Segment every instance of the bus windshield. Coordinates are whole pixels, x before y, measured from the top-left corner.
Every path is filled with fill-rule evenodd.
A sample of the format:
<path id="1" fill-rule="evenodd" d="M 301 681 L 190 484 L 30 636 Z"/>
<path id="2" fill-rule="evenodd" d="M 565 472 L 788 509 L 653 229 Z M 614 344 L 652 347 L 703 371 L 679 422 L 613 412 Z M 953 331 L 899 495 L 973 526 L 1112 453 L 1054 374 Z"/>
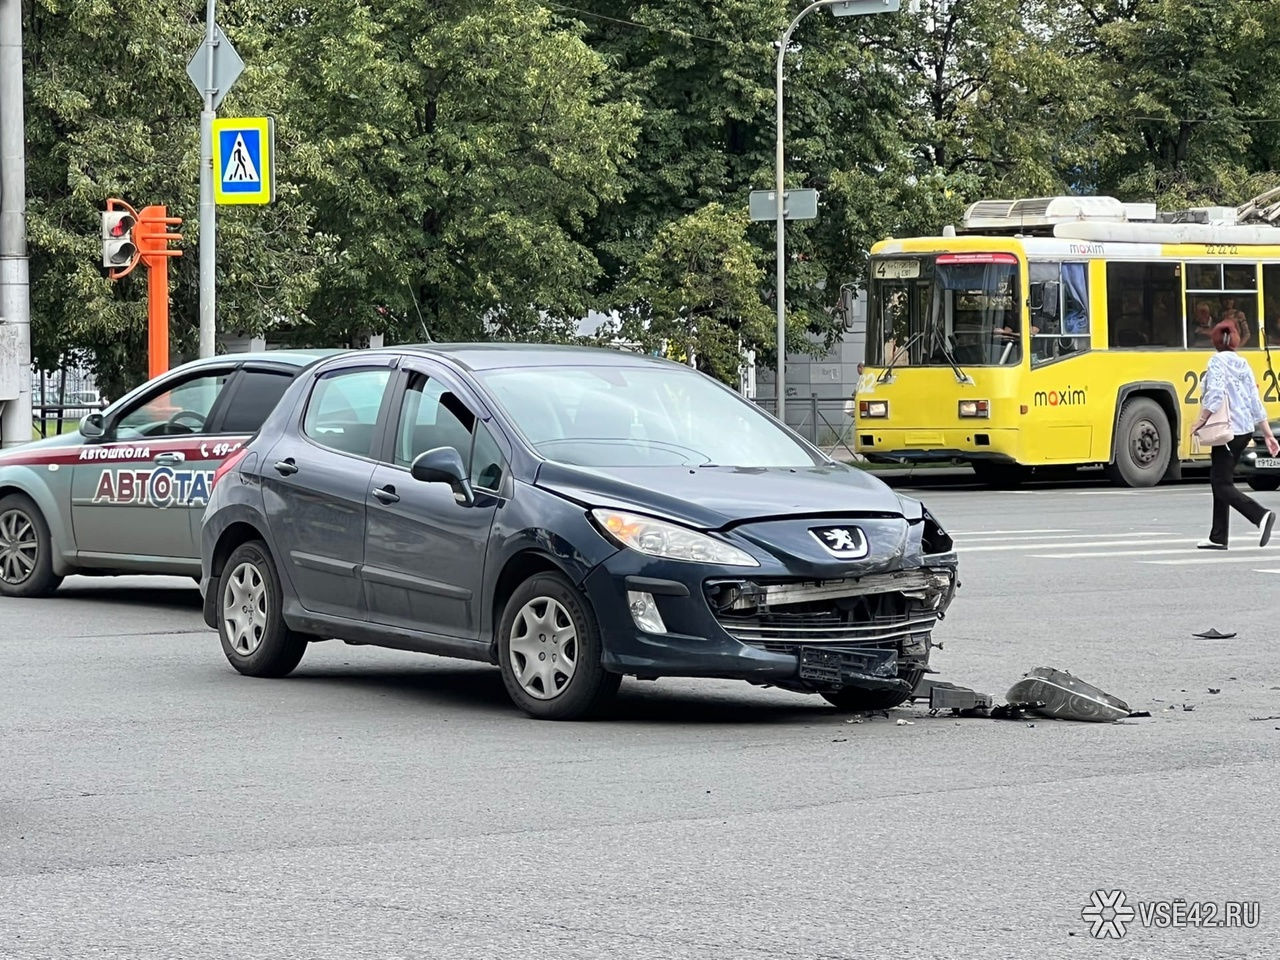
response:
<path id="1" fill-rule="evenodd" d="M 867 338 L 867 361 L 875 366 L 951 366 L 993 366 L 1018 364 L 1022 358 L 1019 264 L 1014 254 L 962 254 L 872 260 Z"/>

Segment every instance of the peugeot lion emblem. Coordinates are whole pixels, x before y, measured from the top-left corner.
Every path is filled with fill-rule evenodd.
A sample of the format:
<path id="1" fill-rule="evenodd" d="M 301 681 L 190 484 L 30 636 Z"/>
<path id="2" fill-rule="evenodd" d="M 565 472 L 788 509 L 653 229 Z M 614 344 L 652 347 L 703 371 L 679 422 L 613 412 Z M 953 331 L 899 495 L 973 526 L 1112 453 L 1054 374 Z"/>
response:
<path id="1" fill-rule="evenodd" d="M 869 553 L 869 542 L 859 527 L 827 527 L 811 528 L 810 532 L 832 556 L 844 560 L 851 560 L 863 558 Z"/>

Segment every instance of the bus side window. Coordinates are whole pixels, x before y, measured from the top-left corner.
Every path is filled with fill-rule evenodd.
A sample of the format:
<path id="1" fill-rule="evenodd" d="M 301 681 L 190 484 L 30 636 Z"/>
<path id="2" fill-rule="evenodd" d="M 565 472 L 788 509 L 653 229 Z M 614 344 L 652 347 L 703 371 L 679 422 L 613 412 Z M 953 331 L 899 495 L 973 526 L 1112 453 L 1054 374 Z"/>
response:
<path id="1" fill-rule="evenodd" d="M 1033 365 L 1085 352 L 1090 346 L 1090 326 L 1087 263 L 1033 263 L 1029 266 L 1032 286 Z M 1045 302 L 1045 297 L 1053 297 L 1053 303 Z"/>
<path id="2" fill-rule="evenodd" d="M 1117 262 L 1108 263 L 1106 269 L 1108 338 L 1109 346 L 1119 348 L 1184 347 L 1184 337 L 1181 297 L 1180 264 L 1160 262 Z"/>

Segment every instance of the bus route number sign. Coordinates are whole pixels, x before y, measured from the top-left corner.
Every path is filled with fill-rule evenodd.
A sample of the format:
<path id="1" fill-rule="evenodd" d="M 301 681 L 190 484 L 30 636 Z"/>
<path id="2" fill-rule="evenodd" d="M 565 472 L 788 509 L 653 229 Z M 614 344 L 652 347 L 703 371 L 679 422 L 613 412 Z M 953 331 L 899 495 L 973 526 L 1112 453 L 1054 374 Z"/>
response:
<path id="1" fill-rule="evenodd" d="M 911 279 L 918 278 L 920 274 L 920 262 L 916 260 L 876 260 L 873 266 L 873 276 L 877 279 Z"/>

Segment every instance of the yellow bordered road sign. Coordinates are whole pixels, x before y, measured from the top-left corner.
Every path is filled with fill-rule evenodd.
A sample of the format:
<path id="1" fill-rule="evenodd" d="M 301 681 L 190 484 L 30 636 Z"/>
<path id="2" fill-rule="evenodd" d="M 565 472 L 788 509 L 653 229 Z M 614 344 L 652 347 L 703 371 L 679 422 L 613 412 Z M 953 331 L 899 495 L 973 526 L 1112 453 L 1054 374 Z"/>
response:
<path id="1" fill-rule="evenodd" d="M 274 200 L 274 121 L 269 117 L 215 119 L 213 123 L 214 200 L 219 205 L 242 204 L 265 204 Z"/>

